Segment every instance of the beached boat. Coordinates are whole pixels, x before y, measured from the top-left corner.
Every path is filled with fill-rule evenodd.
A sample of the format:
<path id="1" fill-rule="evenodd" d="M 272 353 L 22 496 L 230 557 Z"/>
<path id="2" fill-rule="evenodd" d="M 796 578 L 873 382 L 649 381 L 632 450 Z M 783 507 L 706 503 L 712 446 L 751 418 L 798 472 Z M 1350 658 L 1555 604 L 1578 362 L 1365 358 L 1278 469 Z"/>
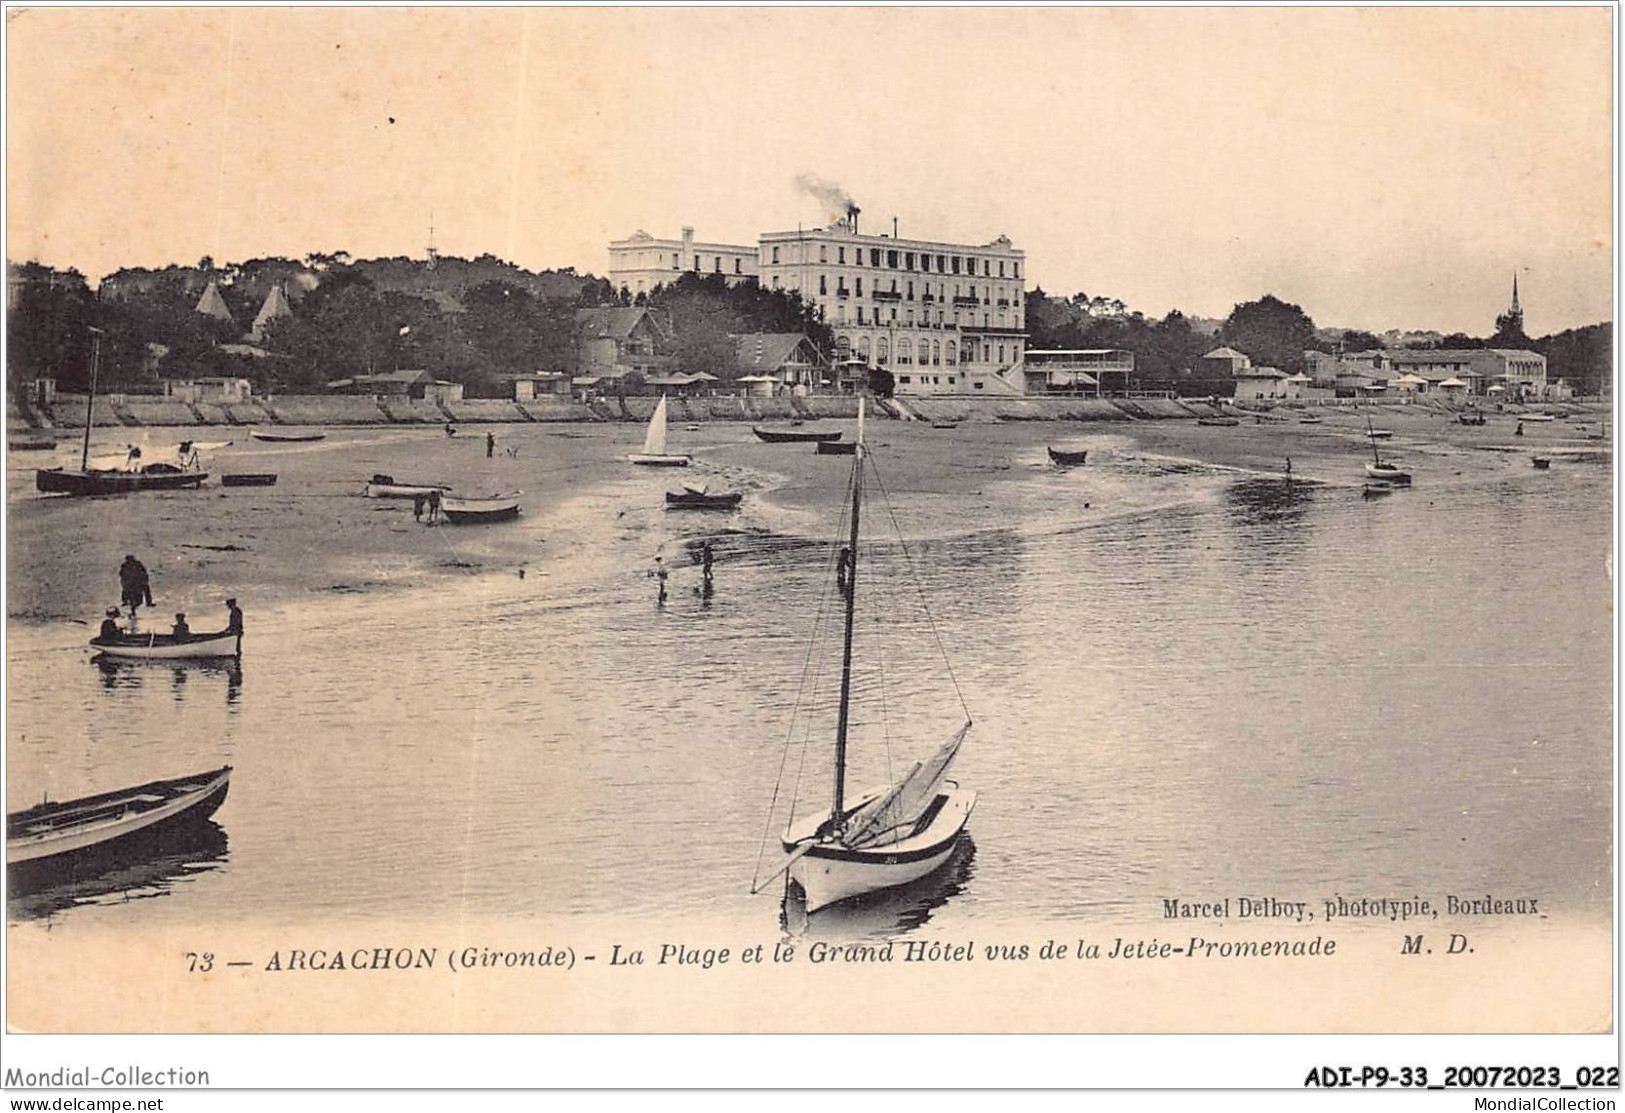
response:
<path id="1" fill-rule="evenodd" d="M 946 430 L 957 429 L 959 422 L 950 420 L 935 420 L 930 423 L 931 429 Z"/>
<path id="2" fill-rule="evenodd" d="M 1364 465 L 1364 471 L 1368 477 L 1388 484 L 1407 485 L 1411 484 L 1411 475 L 1391 462 L 1382 462 L 1377 446 L 1377 441 L 1382 438 L 1376 435 L 1382 431 L 1372 430 L 1370 437 L 1373 455 L 1373 462 Z"/>
<path id="3" fill-rule="evenodd" d="M 127 633 L 113 639 L 93 638 L 89 643 L 92 648 L 109 657 L 149 660 L 175 660 L 241 657 L 242 633 L 228 630 L 215 633 L 187 635 L 178 638 L 171 633 Z"/>
<path id="4" fill-rule="evenodd" d="M 736 509 L 743 497 L 742 493 L 711 494 L 703 491 L 686 490 L 681 492 L 666 492 L 665 503 L 667 509 L 728 510 Z"/>
<path id="5" fill-rule="evenodd" d="M 368 498 L 415 498 L 419 496 L 427 496 L 435 492 L 446 492 L 452 490 L 450 485 L 399 481 L 392 476 L 383 474 L 374 474 L 366 484 L 363 493 Z"/>
<path id="6" fill-rule="evenodd" d="M 1365 484 L 1363 490 L 1363 498 L 1370 499 L 1392 494 L 1396 488 L 1392 485 L 1382 482 Z"/>
<path id="7" fill-rule="evenodd" d="M 1517 415 L 1517 420 L 1528 423 L 1546 423 L 1558 420 L 1554 415 L 1543 413 L 1527 413 L 1525 414 Z"/>
<path id="8" fill-rule="evenodd" d="M 202 822 L 214 813 L 226 798 L 232 767 L 225 767 L 176 779 L 158 781 L 63 802 L 45 802 L 7 816 L 6 862 L 9 868 L 83 852 L 112 850 L 118 843 L 141 836 L 158 836 L 171 829 Z"/>
<path id="9" fill-rule="evenodd" d="M 320 441 L 326 438 L 326 433 L 314 432 L 278 432 L 251 430 L 249 434 L 255 440 L 270 443 L 304 443 Z"/>
<path id="10" fill-rule="evenodd" d="M 1240 422 L 1238 418 L 1221 416 L 1199 417 L 1196 422 L 1198 426 L 1221 427 L 1232 427 L 1239 426 Z"/>
<path id="11" fill-rule="evenodd" d="M 1050 461 L 1057 466 L 1070 466 L 1081 465 L 1086 462 L 1087 450 L 1059 450 L 1047 446 L 1047 450 Z"/>
<path id="12" fill-rule="evenodd" d="M 1374 441 L 1391 439 L 1394 435 L 1391 430 L 1375 428 L 1370 428 L 1368 422 L 1368 438 Z"/>
<path id="13" fill-rule="evenodd" d="M 1319 415 L 1309 414 L 1299 416 L 1298 421 L 1299 424 L 1320 424 L 1323 420 Z"/>
<path id="14" fill-rule="evenodd" d="M 832 431 L 812 430 L 796 428 L 783 428 L 771 429 L 753 425 L 752 431 L 757 438 L 766 443 L 839 442 L 844 434 L 838 430 Z"/>
<path id="15" fill-rule="evenodd" d="M 628 459 L 631 463 L 648 466 L 689 466 L 693 460 L 689 454 L 667 453 L 667 398 L 663 394 L 649 422 L 642 451 L 629 454 Z"/>
<path id="16" fill-rule="evenodd" d="M 515 492 L 507 495 L 480 497 L 458 497 L 443 495 L 439 506 L 449 522 L 464 524 L 505 520 L 517 516 L 520 511 L 519 499 L 524 492 Z"/>
<path id="17" fill-rule="evenodd" d="M 41 492 L 84 496 L 107 495 L 153 490 L 173 490 L 200 487 L 209 476 L 200 466 L 195 452 L 187 454 L 187 464 L 164 460 L 136 463 L 138 456 L 133 452 L 118 466 L 92 468 L 89 455 L 94 400 L 96 396 L 101 330 L 93 328 L 92 361 L 80 468 L 74 472 L 63 468 L 39 469 L 36 473 L 36 489 Z"/>
<path id="18" fill-rule="evenodd" d="M 856 451 L 856 442 L 832 441 L 815 441 L 815 454 L 836 456 L 841 455 L 853 455 Z"/>
<path id="19" fill-rule="evenodd" d="M 230 487 L 274 486 L 279 476 L 275 473 L 226 473 L 221 476 L 221 486 Z"/>
<path id="20" fill-rule="evenodd" d="M 945 777 L 972 724 L 967 708 L 963 725 L 925 759 L 917 761 L 890 786 L 852 798 L 847 796 L 848 736 L 855 671 L 867 674 L 879 665 L 879 653 L 855 652 L 856 606 L 864 550 L 860 523 L 866 468 L 872 467 L 863 444 L 863 408 L 860 400 L 858 447 L 848 487 L 846 520 L 850 530 L 830 562 L 838 591 L 845 596 L 843 655 L 833 737 L 833 788 L 830 808 L 789 823 L 780 841 L 786 857 L 776 872 L 752 884 L 755 892 L 786 871 L 803 895 L 808 914 L 844 900 L 907 884 L 936 870 L 949 860 L 968 822 L 977 797 Z"/>
<path id="21" fill-rule="evenodd" d="M 29 437 L 8 438 L 8 448 L 17 451 L 41 451 L 54 449 L 57 443 L 54 439 Z"/>
<path id="22" fill-rule="evenodd" d="M 1458 423 L 1465 426 L 1483 426 L 1487 424 L 1487 418 L 1481 413 L 1463 413 L 1458 415 Z"/>
<path id="23" fill-rule="evenodd" d="M 1533 467 L 1538 470 L 1545 470 L 1549 469 L 1551 462 L 1550 458 L 1535 456 L 1532 460 Z"/>

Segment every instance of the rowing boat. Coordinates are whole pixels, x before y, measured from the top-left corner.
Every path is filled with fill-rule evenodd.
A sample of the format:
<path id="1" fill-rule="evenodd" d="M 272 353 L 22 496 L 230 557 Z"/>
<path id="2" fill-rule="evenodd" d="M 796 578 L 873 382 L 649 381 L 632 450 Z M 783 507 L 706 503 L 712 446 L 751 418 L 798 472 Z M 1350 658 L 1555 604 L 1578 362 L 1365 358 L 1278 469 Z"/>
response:
<path id="1" fill-rule="evenodd" d="M 460 524 L 469 524 L 509 519 L 517 516 L 520 511 L 519 500 L 523 492 L 514 492 L 506 495 L 482 497 L 464 497 L 442 496 L 440 507 L 449 522 Z"/>
<path id="2" fill-rule="evenodd" d="M 217 633 L 177 636 L 165 633 L 133 634 L 126 633 L 111 639 L 98 636 L 90 641 L 90 646 L 106 656 L 142 660 L 178 660 L 241 657 L 242 633 L 226 629 Z"/>
<path id="3" fill-rule="evenodd" d="M 8 868 L 93 850 L 105 850 L 136 836 L 158 836 L 208 819 L 226 799 L 232 766 L 170 780 L 162 780 L 63 802 L 45 802 L 7 816 L 6 860 Z"/>

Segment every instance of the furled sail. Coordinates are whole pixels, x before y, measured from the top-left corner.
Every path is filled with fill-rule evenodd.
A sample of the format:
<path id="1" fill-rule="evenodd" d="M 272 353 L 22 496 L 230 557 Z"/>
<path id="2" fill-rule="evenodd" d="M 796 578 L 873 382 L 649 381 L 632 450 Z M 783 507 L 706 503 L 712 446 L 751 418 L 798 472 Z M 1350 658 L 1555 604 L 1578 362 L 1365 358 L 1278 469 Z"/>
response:
<path id="1" fill-rule="evenodd" d="M 653 414 L 648 427 L 642 452 L 651 455 L 666 455 L 667 411 L 667 399 L 663 395 Z"/>
<path id="2" fill-rule="evenodd" d="M 841 842 L 852 848 L 883 845 L 905 837 L 926 806 L 938 792 L 948 769 L 972 724 L 968 720 L 936 753 L 926 760 L 918 763 L 892 788 L 853 814 Z"/>

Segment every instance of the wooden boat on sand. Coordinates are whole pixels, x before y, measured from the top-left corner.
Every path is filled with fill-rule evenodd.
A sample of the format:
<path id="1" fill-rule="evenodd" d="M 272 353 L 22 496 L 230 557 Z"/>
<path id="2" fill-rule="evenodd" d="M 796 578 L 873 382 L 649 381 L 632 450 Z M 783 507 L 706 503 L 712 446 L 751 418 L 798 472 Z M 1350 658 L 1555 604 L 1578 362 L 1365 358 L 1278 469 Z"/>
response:
<path id="1" fill-rule="evenodd" d="M 665 497 L 665 506 L 669 509 L 717 510 L 731 510 L 737 508 L 743 497 L 742 493 L 711 494 L 703 491 L 686 490 L 681 492 L 666 492 Z"/>
<path id="2" fill-rule="evenodd" d="M 1052 464 L 1063 467 L 1081 465 L 1086 462 L 1087 450 L 1059 450 L 1047 446 L 1047 453 Z"/>
<path id="3" fill-rule="evenodd" d="M 1240 422 L 1238 418 L 1222 416 L 1199 417 L 1196 422 L 1198 426 L 1217 427 L 1232 427 L 1239 426 Z"/>
<path id="4" fill-rule="evenodd" d="M 274 486 L 279 476 L 275 473 L 226 473 L 221 476 L 221 485 L 227 487 Z"/>
<path id="5" fill-rule="evenodd" d="M 789 428 L 772 429 L 754 425 L 751 430 L 757 438 L 766 443 L 839 442 L 844 434 L 840 430 L 828 431 Z"/>
<path id="6" fill-rule="evenodd" d="M 269 443 L 306 443 L 320 441 L 326 438 L 326 433 L 314 432 L 279 432 L 250 430 L 249 435 L 256 440 Z"/>
<path id="7" fill-rule="evenodd" d="M 437 491 L 443 494 L 452 489 L 449 485 L 398 481 L 393 476 L 382 474 L 375 474 L 365 486 L 363 493 L 368 498 L 414 498 L 421 495 L 426 496 Z"/>
<path id="8" fill-rule="evenodd" d="M 164 832 L 204 821 L 218 809 L 228 794 L 231 765 L 173 780 L 162 780 L 63 802 L 45 802 L 7 816 L 6 860 L 8 867 L 44 862 L 80 852 L 108 851 L 139 836 L 160 837 Z"/>
<path id="9" fill-rule="evenodd" d="M 460 524 L 470 524 L 504 520 L 516 517 L 520 511 L 519 501 L 523 491 L 504 495 L 472 498 L 443 495 L 439 506 L 449 522 Z"/>

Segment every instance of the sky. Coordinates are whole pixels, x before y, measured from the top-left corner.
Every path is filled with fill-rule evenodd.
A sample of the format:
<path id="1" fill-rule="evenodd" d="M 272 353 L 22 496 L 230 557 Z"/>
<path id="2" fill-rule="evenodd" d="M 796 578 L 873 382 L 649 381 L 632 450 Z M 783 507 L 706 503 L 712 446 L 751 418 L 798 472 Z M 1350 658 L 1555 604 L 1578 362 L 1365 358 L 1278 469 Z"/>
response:
<path id="1" fill-rule="evenodd" d="M 1490 333 L 1517 273 L 1531 336 L 1612 318 L 1612 11 L 1596 8 L 912 9 L 29 9 L 7 13 L 7 255 L 100 276 L 119 268 L 344 250 L 357 257 L 426 254 L 431 219 L 441 254 L 501 256 L 527 267 L 606 271 L 608 242 L 638 230 L 750 245 L 761 232 L 820 225 L 832 214 L 792 184 L 803 173 L 837 181 L 863 207 L 863 230 L 975 244 L 1006 234 L 1027 253 L 1029 281 L 1054 294 L 1106 295 L 1155 317 L 1173 308 L 1211 318 L 1267 293 L 1301 305 L 1320 325 Z"/>

